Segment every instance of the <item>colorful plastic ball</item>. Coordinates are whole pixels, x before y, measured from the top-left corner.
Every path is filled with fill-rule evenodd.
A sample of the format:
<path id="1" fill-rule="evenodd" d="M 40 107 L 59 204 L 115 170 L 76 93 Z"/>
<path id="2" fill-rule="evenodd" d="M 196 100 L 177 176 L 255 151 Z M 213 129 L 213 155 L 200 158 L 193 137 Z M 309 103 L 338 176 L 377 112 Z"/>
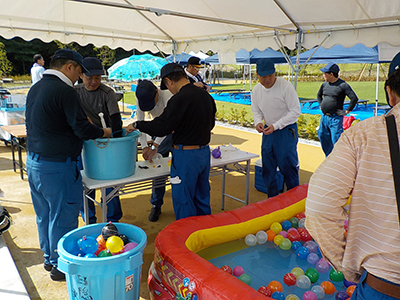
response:
<path id="1" fill-rule="evenodd" d="M 111 236 L 107 239 L 106 244 L 106 246 L 108 250 L 110 250 L 111 253 L 117 253 L 121 251 L 124 247 L 124 244 L 121 238 L 117 236 Z"/>
<path id="2" fill-rule="evenodd" d="M 88 253 L 83 256 L 86 258 L 96 258 L 97 256 L 93 253 Z"/>
<path id="3" fill-rule="evenodd" d="M 298 234 L 297 228 L 292 227 L 287 230 L 288 234 L 290 232 L 297 232 Z"/>
<path id="4" fill-rule="evenodd" d="M 138 244 L 135 242 L 130 242 L 126 244 L 125 245 L 122 251 L 124 253 L 129 251 L 137 247 Z"/>
<path id="5" fill-rule="evenodd" d="M 96 240 L 98 243 L 99 247 L 102 246 L 105 248 L 106 246 L 106 242 L 101 234 L 96 238 Z"/>
<path id="6" fill-rule="evenodd" d="M 105 257 L 112 256 L 112 253 L 108 250 L 105 250 L 101 251 L 98 255 L 98 257 Z"/>
<path id="7" fill-rule="evenodd" d="M 303 246 L 299 247 L 296 251 L 296 256 L 300 258 L 301 259 L 307 259 L 307 258 L 310 253 L 308 249 Z"/>
<path id="8" fill-rule="evenodd" d="M 104 245 L 100 245 L 99 243 L 97 251 L 94 253 L 97 257 L 98 255 L 101 251 L 106 250 L 106 247 L 104 243 Z"/>
<path id="9" fill-rule="evenodd" d="M 351 297 L 354 292 L 354 291 L 356 287 L 356 285 L 353 285 L 349 286 L 346 290 L 347 295 L 350 297 Z"/>
<path id="10" fill-rule="evenodd" d="M 215 158 L 220 158 L 221 156 L 221 152 L 219 147 L 217 148 L 216 148 L 212 150 L 212 156 Z"/>
<path id="11" fill-rule="evenodd" d="M 83 236 L 82 238 L 78 240 L 78 245 L 81 251 L 86 254 L 93 253 L 95 253 L 96 252 L 98 248 L 98 244 L 95 238 L 91 236 Z"/>
<path id="12" fill-rule="evenodd" d="M 348 228 L 348 220 L 347 218 L 344 222 L 344 229 L 347 230 Z"/>
<path id="13" fill-rule="evenodd" d="M 304 271 L 299 267 L 296 267 L 292 269 L 290 273 L 294 274 L 297 279 L 300 275 L 304 275 Z"/>
<path id="14" fill-rule="evenodd" d="M 290 221 L 288 220 L 284 220 L 281 224 L 281 225 L 283 229 L 283 230 L 287 231 L 288 229 L 292 227 L 292 225 Z"/>
<path id="15" fill-rule="evenodd" d="M 279 247 L 283 250 L 287 250 L 291 249 L 292 244 L 290 240 L 286 238 L 283 238 L 279 244 Z"/>
<path id="16" fill-rule="evenodd" d="M 305 242 L 310 241 L 312 241 L 312 238 L 308 231 L 305 228 L 304 230 L 300 232 L 300 236 L 301 240 Z"/>
<path id="17" fill-rule="evenodd" d="M 304 213 L 300 213 L 296 215 L 296 218 L 300 220 L 301 219 L 305 218 L 306 217 Z"/>
<path id="18" fill-rule="evenodd" d="M 252 234 L 248 234 L 245 238 L 245 244 L 249 246 L 255 246 L 257 244 L 257 240 L 256 236 Z"/>
<path id="19" fill-rule="evenodd" d="M 275 234 L 279 234 L 280 231 L 282 231 L 282 227 L 280 223 L 276 222 L 274 222 L 270 227 L 271 230 L 275 232 Z"/>
<path id="20" fill-rule="evenodd" d="M 334 285 L 330 282 L 328 281 L 324 281 L 320 284 L 321 286 L 324 290 L 325 294 L 329 295 L 333 294 L 336 290 Z"/>
<path id="21" fill-rule="evenodd" d="M 268 238 L 268 236 L 266 232 L 264 231 L 259 231 L 256 233 L 256 237 L 257 241 L 259 244 L 263 244 L 267 242 Z"/>
<path id="22" fill-rule="evenodd" d="M 119 233 L 117 228 L 113 223 L 109 222 L 103 227 L 101 233 L 105 241 L 107 241 L 108 238 L 112 236 L 117 236 Z"/>
<path id="23" fill-rule="evenodd" d="M 283 278 L 283 282 L 288 286 L 292 286 L 296 284 L 297 280 L 296 276 L 292 273 L 286 273 Z"/>
<path id="24" fill-rule="evenodd" d="M 305 218 L 301 218 L 303 219 L 299 219 L 298 228 L 305 228 Z"/>
<path id="25" fill-rule="evenodd" d="M 358 285 L 354 282 L 349 281 L 345 279 L 343 281 L 344 286 L 347 288 L 350 286 L 354 285 Z"/>
<path id="26" fill-rule="evenodd" d="M 316 253 L 318 248 L 318 244 L 316 242 L 312 241 L 309 241 L 305 242 L 303 246 L 307 248 L 311 253 Z"/>
<path id="27" fill-rule="evenodd" d="M 294 250 L 296 250 L 300 247 L 302 246 L 300 242 L 298 241 L 293 241 L 292 244 L 291 248 Z"/>
<path id="28" fill-rule="evenodd" d="M 288 234 L 286 231 L 283 230 L 279 232 L 279 235 L 284 236 L 282 237 L 287 238 Z"/>
<path id="29" fill-rule="evenodd" d="M 287 233 L 287 237 L 291 242 L 296 241 L 300 241 L 301 238 L 299 232 L 296 230 L 292 231 L 290 231 Z"/>
<path id="30" fill-rule="evenodd" d="M 266 232 L 268 236 L 268 241 L 273 241 L 276 235 L 276 234 L 273 230 L 270 230 L 266 231 Z"/>
<path id="31" fill-rule="evenodd" d="M 323 299 L 325 295 L 325 292 L 323 288 L 319 285 L 315 285 L 311 288 L 311 292 L 312 290 L 316 295 L 318 299 Z"/>
<path id="32" fill-rule="evenodd" d="M 295 217 L 291 217 L 293 218 L 289 218 L 291 219 L 289 220 L 292 226 L 292 228 L 298 228 L 299 219 Z"/>
<path id="33" fill-rule="evenodd" d="M 239 280 L 240 280 L 246 284 L 250 286 L 251 284 L 251 277 L 247 274 L 245 273 L 239 276 Z"/>
<path id="34" fill-rule="evenodd" d="M 316 294 L 314 292 L 310 291 L 307 291 L 303 294 L 302 299 L 305 300 L 316 300 L 318 299 Z"/>
<path id="35" fill-rule="evenodd" d="M 125 246 L 126 245 L 130 242 L 130 241 L 128 237 L 124 234 L 120 234 L 118 235 L 123 241 Z"/>
<path id="36" fill-rule="evenodd" d="M 283 290 L 283 288 L 282 284 L 278 281 L 271 281 L 268 285 L 268 287 L 271 291 L 273 293 L 279 291 L 277 292 L 282 292 Z"/>
<path id="37" fill-rule="evenodd" d="M 336 271 L 336 270 L 332 268 L 329 274 L 329 277 L 332 281 L 339 282 L 344 280 L 344 276 L 342 272 L 340 271 Z"/>
<path id="38" fill-rule="evenodd" d="M 319 278 L 319 274 L 317 270 L 314 268 L 309 268 L 305 271 L 305 275 L 310 278 L 311 283 L 313 283 L 317 282 Z"/>
<path id="39" fill-rule="evenodd" d="M 284 237 L 280 235 L 276 235 L 274 239 L 274 242 L 278 247 L 280 243 L 284 238 Z"/>
<path id="40" fill-rule="evenodd" d="M 244 270 L 243 267 L 239 266 L 235 266 L 237 267 L 234 267 L 233 271 L 233 275 L 237 277 L 240 277 L 240 275 L 244 274 Z"/>
<path id="41" fill-rule="evenodd" d="M 300 299 L 297 295 L 293 294 L 288 294 L 290 295 L 286 296 L 285 300 L 300 300 Z"/>
<path id="42" fill-rule="evenodd" d="M 314 253 L 310 253 L 307 258 L 307 262 L 313 265 L 317 264 L 319 260 L 319 259 L 318 255 Z"/>
<path id="43" fill-rule="evenodd" d="M 323 261 L 319 260 L 321 261 L 317 262 L 316 266 L 316 270 L 320 273 L 327 273 L 329 271 L 330 267 L 329 263 L 325 262 L 327 261 Z"/>
<path id="44" fill-rule="evenodd" d="M 278 291 L 276 291 L 272 293 L 271 297 L 272 299 L 281 300 L 285 300 L 285 297 L 283 293 Z"/>
<path id="45" fill-rule="evenodd" d="M 230 266 L 227 265 L 223 265 L 220 269 L 229 274 L 232 275 L 233 271 Z"/>
<path id="46" fill-rule="evenodd" d="M 266 286 L 261 286 L 258 290 L 258 292 L 268 297 L 270 297 L 272 294 L 271 290 Z"/>
<path id="47" fill-rule="evenodd" d="M 297 277 L 296 285 L 300 288 L 303 289 L 309 289 L 311 285 L 311 282 L 309 278 L 305 275 L 301 275 Z"/>
<path id="48" fill-rule="evenodd" d="M 341 291 L 337 292 L 335 296 L 335 300 L 345 300 L 349 298 L 349 297 L 345 291 Z"/>

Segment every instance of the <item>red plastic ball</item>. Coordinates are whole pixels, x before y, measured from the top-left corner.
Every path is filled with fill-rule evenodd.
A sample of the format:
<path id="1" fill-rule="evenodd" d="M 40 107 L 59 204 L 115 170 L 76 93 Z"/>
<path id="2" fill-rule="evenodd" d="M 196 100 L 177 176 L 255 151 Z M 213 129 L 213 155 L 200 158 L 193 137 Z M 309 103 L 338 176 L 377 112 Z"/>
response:
<path id="1" fill-rule="evenodd" d="M 305 242 L 310 241 L 312 241 L 312 238 L 308 231 L 305 228 L 302 232 L 301 230 L 300 236 L 301 240 Z"/>
<path id="2" fill-rule="evenodd" d="M 272 291 L 267 287 L 265 286 L 261 286 L 258 290 L 258 292 L 268 297 L 270 297 L 272 295 Z"/>
<path id="3" fill-rule="evenodd" d="M 297 280 L 295 275 L 291 273 L 286 273 L 283 278 L 284 283 L 288 286 L 292 286 L 295 285 Z"/>
<path id="4" fill-rule="evenodd" d="M 224 265 L 220 268 L 225 272 L 226 272 L 231 275 L 233 274 L 232 268 L 227 265 Z"/>
<path id="5" fill-rule="evenodd" d="M 300 213 L 296 215 L 296 218 L 300 219 L 298 220 L 305 218 L 306 217 L 304 213 Z"/>
<path id="6" fill-rule="evenodd" d="M 294 231 L 289 231 L 288 234 L 287 238 L 292 242 L 295 241 L 300 241 L 301 239 L 299 232 L 296 230 L 292 230 Z"/>

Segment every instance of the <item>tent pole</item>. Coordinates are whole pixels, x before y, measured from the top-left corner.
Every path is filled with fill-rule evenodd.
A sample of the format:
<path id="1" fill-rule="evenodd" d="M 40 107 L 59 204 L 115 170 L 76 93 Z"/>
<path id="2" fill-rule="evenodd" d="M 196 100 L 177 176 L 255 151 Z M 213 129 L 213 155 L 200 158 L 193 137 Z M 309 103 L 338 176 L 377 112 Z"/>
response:
<path id="1" fill-rule="evenodd" d="M 250 87 L 250 91 L 252 91 L 252 77 L 251 74 L 252 76 L 251 72 L 252 74 L 251 70 L 252 72 L 251 68 L 251 64 L 249 64 L 249 73 Z"/>
<path id="2" fill-rule="evenodd" d="M 377 115 L 378 105 L 379 86 L 379 73 L 380 65 L 381 64 L 377 63 L 377 67 L 376 80 L 376 97 L 375 102 L 376 100 L 375 106 L 375 110 L 374 114 L 375 116 Z"/>

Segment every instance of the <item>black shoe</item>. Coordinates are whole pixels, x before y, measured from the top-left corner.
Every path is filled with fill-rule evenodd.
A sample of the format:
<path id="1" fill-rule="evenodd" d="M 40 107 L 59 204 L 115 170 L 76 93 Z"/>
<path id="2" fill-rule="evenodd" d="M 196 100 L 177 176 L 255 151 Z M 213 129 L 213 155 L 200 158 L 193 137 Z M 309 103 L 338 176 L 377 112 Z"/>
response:
<path id="1" fill-rule="evenodd" d="M 158 221 L 159 217 L 161 213 L 161 208 L 157 207 L 158 206 L 153 206 L 149 215 L 149 217 L 148 217 L 150 222 L 154 222 Z"/>
<path id="2" fill-rule="evenodd" d="M 50 276 L 53 281 L 64 281 L 65 279 L 65 274 L 58 270 L 57 267 L 53 266 L 50 273 Z"/>
<path id="3" fill-rule="evenodd" d="M 52 270 L 53 265 L 49 263 L 44 262 L 44 264 L 43 265 L 45 270 L 49 272 Z"/>

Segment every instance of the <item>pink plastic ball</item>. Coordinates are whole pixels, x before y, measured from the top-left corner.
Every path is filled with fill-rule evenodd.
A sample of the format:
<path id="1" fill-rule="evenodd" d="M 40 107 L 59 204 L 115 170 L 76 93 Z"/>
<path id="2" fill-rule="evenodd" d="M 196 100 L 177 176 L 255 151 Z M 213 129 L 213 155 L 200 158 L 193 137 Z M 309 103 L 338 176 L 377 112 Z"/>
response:
<path id="1" fill-rule="evenodd" d="M 316 300 L 318 299 L 316 294 L 314 292 L 310 291 L 306 291 L 303 295 L 302 299 L 305 300 Z"/>
<path id="2" fill-rule="evenodd" d="M 237 277 L 241 277 L 239 276 L 245 273 L 243 267 L 239 266 L 236 266 L 233 270 L 233 275 Z"/>
<path id="3" fill-rule="evenodd" d="M 122 251 L 122 252 L 126 252 L 131 250 L 135 248 L 135 246 L 136 248 L 138 244 L 135 242 L 129 242 L 129 243 L 125 245 Z"/>
<path id="4" fill-rule="evenodd" d="M 288 233 L 285 231 L 280 231 L 279 234 L 280 235 L 284 237 L 285 238 L 289 237 L 288 236 Z"/>

